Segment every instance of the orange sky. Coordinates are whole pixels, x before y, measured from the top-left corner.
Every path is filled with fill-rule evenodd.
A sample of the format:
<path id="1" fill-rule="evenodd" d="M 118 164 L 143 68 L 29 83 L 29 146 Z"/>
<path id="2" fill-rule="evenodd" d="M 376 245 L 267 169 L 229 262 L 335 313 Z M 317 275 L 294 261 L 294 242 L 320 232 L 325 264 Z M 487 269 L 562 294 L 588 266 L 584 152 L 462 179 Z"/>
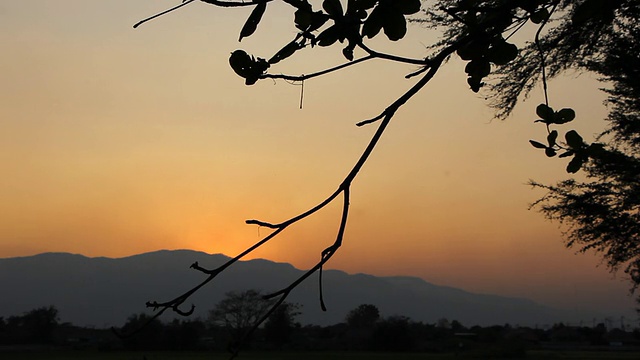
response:
<path id="1" fill-rule="evenodd" d="M 268 231 L 243 224 L 248 217 L 276 223 L 312 207 L 335 189 L 367 143 L 376 125 L 358 129 L 354 123 L 374 116 L 413 83 L 402 77 L 415 68 L 377 61 L 306 82 L 304 110 L 298 109 L 300 87 L 266 80 L 247 88 L 228 66 L 228 54 L 238 47 L 267 58 L 294 36 L 289 9 L 271 5 L 256 34 L 238 45 L 237 37 L 248 10 L 222 10 L 198 3 L 133 30 L 131 24 L 179 1 L 24 0 L 0 3 L 0 75 L 0 199 L 0 257 L 24 256 L 53 250 L 114 258 L 159 249 L 185 248 L 234 255 Z M 527 143 L 530 138 L 544 139 L 544 128 L 533 124 L 535 107 L 542 97 L 539 90 L 505 122 L 493 121 L 484 99 L 467 89 L 462 62 L 455 60 L 446 65 L 433 82 L 399 112 L 371 158 L 354 183 L 345 245 L 329 264 L 331 268 L 382 275 L 415 275 L 431 282 L 479 292 L 526 297 L 555 306 L 627 311 L 634 304 L 627 294 L 627 284 L 609 274 L 593 255 L 577 255 L 563 248 L 560 228 L 527 208 L 541 193 L 525 185 L 529 178 L 548 183 L 565 178 L 564 161 L 550 160 Z M 292 228 L 252 256 L 289 262 L 304 269 L 318 260 L 320 250 L 332 242 L 338 226 L 340 204 L 335 204 L 316 216 Z M 572 74 L 551 83 L 552 107 L 572 106 L 579 116 L 574 128 L 584 135 L 596 133 L 602 126 L 604 96 L 592 76 Z M 274 67 L 274 72 L 307 73 L 343 62 L 339 47 L 305 52 Z M 402 44 L 372 43 L 377 47 L 407 55 L 424 56 L 423 47 L 432 39 L 414 26 Z"/>

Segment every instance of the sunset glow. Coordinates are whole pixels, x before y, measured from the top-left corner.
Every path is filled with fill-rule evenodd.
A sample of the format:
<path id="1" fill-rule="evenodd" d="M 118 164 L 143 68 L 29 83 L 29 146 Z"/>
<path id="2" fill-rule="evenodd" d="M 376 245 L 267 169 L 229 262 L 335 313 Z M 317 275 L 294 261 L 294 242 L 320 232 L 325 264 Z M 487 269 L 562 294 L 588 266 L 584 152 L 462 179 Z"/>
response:
<path id="1" fill-rule="evenodd" d="M 292 16 L 288 8 L 275 6 L 254 37 L 236 42 L 247 10 L 224 10 L 197 3 L 134 30 L 130 25 L 159 10 L 175 5 L 176 1 L 24 0 L 0 4 L 0 40 L 2 44 L 0 94 L 0 257 L 24 256 L 44 252 L 70 252 L 93 256 L 119 257 L 161 249 L 191 249 L 233 256 L 269 233 L 268 229 L 244 225 L 246 219 L 280 222 L 309 209 L 333 192 L 353 165 L 375 130 L 375 125 L 358 128 L 354 124 L 377 115 L 414 82 L 402 78 L 415 68 L 380 61 L 368 63 L 305 83 L 304 108 L 299 110 L 300 86 L 266 80 L 248 88 L 227 64 L 230 52 L 239 48 L 266 57 L 282 46 L 295 31 L 279 23 Z M 547 158 L 527 141 L 545 136 L 543 128 L 536 126 L 534 109 L 543 94 L 534 91 L 506 123 L 494 120 L 485 100 L 468 90 L 461 61 L 452 59 L 428 87 L 398 112 L 381 142 L 354 182 L 345 244 L 328 266 L 353 273 L 420 276 L 427 281 L 477 292 L 526 297 L 550 305 L 632 313 L 633 300 L 628 295 L 628 284 L 608 273 L 593 254 L 577 255 L 563 246 L 561 228 L 527 207 L 542 194 L 525 185 L 530 178 L 547 184 L 566 178 L 565 161 Z M 306 268 L 318 261 L 321 250 L 335 241 L 341 206 L 337 203 L 290 229 L 247 258 L 266 258 Z M 554 104 L 573 107 L 577 113 L 576 129 L 586 135 L 600 131 L 606 111 L 600 83 L 588 74 L 570 74 L 551 83 L 550 92 Z M 273 71 L 300 74 L 344 62 L 338 47 L 301 54 L 277 65 Z M 396 51 L 424 57 L 422 29 L 416 24 Z"/>

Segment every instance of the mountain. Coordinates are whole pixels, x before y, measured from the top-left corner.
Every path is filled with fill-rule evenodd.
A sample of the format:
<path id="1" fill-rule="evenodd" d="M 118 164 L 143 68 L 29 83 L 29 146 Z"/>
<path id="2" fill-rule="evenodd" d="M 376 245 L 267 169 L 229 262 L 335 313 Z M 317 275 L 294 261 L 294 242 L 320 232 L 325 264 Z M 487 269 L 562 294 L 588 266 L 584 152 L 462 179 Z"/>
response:
<path id="1" fill-rule="evenodd" d="M 215 268 L 229 259 L 224 255 L 182 250 L 170 251 L 164 250 L 117 259 L 101 257 L 92 258 L 66 253 L 48 253 L 32 256 L 0 259 L 0 317 L 19 315 L 34 308 L 53 305 L 58 308 L 61 321 L 84 326 L 106 327 L 123 325 L 128 317 L 134 313 L 151 312 L 144 306 L 148 300 L 167 301 L 189 289 L 206 276 L 188 267 L 197 260 L 204 268 Z M 414 320 L 432 323 L 442 318 L 459 321 L 465 325 L 517 324 L 534 326 L 592 318 L 594 314 L 577 314 L 541 305 L 526 299 L 472 293 L 449 287 L 435 285 L 414 277 L 378 277 L 362 274 L 350 274 L 335 270 L 325 270 L 323 274 L 324 298 L 329 311 L 321 311 L 318 298 L 318 276 L 313 276 L 296 288 L 287 301 L 303 304 L 302 313 L 299 319 L 303 324 L 331 325 L 343 321 L 347 312 L 364 303 L 376 304 L 383 316 L 400 315 L 409 317 Z M 254 288 L 268 292 L 284 287 L 304 272 L 288 264 L 261 260 L 240 261 L 222 273 L 185 304 L 187 310 L 193 302 L 196 306 L 195 316 L 206 318 L 208 312 L 228 291 Z M 163 319 L 170 319 L 174 315 L 167 315 Z"/>

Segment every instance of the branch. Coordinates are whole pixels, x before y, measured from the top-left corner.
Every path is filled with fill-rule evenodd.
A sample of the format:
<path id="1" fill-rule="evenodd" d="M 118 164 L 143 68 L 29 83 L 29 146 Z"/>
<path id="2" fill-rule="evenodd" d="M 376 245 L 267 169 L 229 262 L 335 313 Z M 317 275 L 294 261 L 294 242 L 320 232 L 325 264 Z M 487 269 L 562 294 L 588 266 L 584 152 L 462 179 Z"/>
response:
<path id="1" fill-rule="evenodd" d="M 369 54 L 369 55 L 337 66 L 313 73 L 300 75 L 270 74 L 264 74 L 260 76 L 260 79 L 283 79 L 289 81 L 302 81 L 328 74 L 360 63 L 366 61 L 378 58 L 398 62 L 425 66 L 418 71 L 412 74 L 407 75 L 406 79 L 420 74 L 428 69 L 431 62 L 431 59 L 415 59 L 402 57 L 378 52 L 371 49 L 362 43 L 358 45 Z"/>
<path id="2" fill-rule="evenodd" d="M 196 0 L 186 0 L 188 1 L 184 1 L 181 4 L 169 9 L 152 16 L 142 20 L 137 23 L 133 25 L 133 28 L 136 28 L 141 25 L 147 22 L 164 15 L 178 9 L 191 3 L 195 1 Z"/>
<path id="3" fill-rule="evenodd" d="M 234 1 L 205 0 L 200 0 L 202 2 L 221 7 L 241 7 L 257 5 L 259 3 L 266 2 L 270 2 L 274 0 L 249 0 L 240 2 Z M 172 12 L 192 3 L 197 0 L 184 0 L 181 4 L 169 9 L 142 20 L 132 26 L 136 28 L 143 24 L 147 22 L 155 19 L 168 13 Z"/>
<path id="4" fill-rule="evenodd" d="M 372 54 L 364 57 L 324 70 L 317 72 L 305 75 L 296 76 L 292 75 L 276 74 L 264 74 L 259 78 L 263 79 L 267 78 L 274 79 L 282 79 L 292 81 L 301 81 L 313 78 L 320 76 L 343 69 L 362 62 L 370 60 L 376 58 Z"/>
<path id="5" fill-rule="evenodd" d="M 177 308 L 201 288 L 210 282 L 224 270 L 245 256 L 271 240 L 289 226 L 304 219 L 322 209 L 332 202 L 336 197 L 342 193 L 344 198 L 343 209 L 339 230 L 334 243 L 323 251 L 319 262 L 287 287 L 267 296 L 272 297 L 280 295 L 279 303 L 283 302 L 291 291 L 303 281 L 317 271 L 332 257 L 342 244 L 348 216 L 350 186 L 375 148 L 389 123 L 398 109 L 403 105 L 425 86 L 437 72 L 444 60 L 454 52 L 464 42 L 460 41 L 445 48 L 431 60 L 431 66 L 428 72 L 412 87 L 383 111 L 381 115 L 382 121 L 365 149 L 353 167 L 336 190 L 324 200 L 309 210 L 278 224 L 270 223 L 258 220 L 246 220 L 247 223 L 272 228 L 273 232 L 222 265 L 214 270 L 207 270 L 194 263 L 191 267 L 208 275 L 208 277 L 196 286 L 177 297 L 164 303 L 148 302 L 146 307 L 152 307 L 160 312 L 154 318 L 158 317 L 165 311 L 170 309 L 179 314 L 188 314 L 194 311 L 193 305 L 190 311 L 181 311 Z M 264 321 L 273 310 L 273 308 L 260 320 Z M 258 328 L 259 322 L 253 329 Z"/>
<path id="6" fill-rule="evenodd" d="M 546 73 L 546 56 L 542 47 L 540 40 L 540 36 L 544 28 L 548 22 L 551 16 L 555 11 L 557 7 L 558 3 L 556 2 L 553 6 L 547 18 L 543 20 L 542 24 L 541 24 L 536 32 L 534 40 L 536 45 L 538 48 L 540 56 L 541 70 L 542 75 L 543 89 L 545 100 L 545 104 L 549 107 L 548 88 Z"/>
<path id="7" fill-rule="evenodd" d="M 371 119 L 359 122 L 355 125 L 359 126 L 363 126 L 377 121 L 384 118 L 386 120 L 389 115 L 393 116 L 394 113 L 412 97 L 424 87 L 435 75 L 446 58 L 456 51 L 465 40 L 464 39 L 445 48 L 432 59 L 430 61 L 429 71 L 408 91 L 394 102 L 379 115 Z"/>
<path id="8" fill-rule="evenodd" d="M 390 54 L 383 53 L 373 50 L 368 47 L 361 41 L 357 45 L 370 55 L 374 57 L 399 62 L 410 64 L 419 65 L 429 65 L 431 60 L 425 59 L 416 59 L 403 57 Z"/>
<path id="9" fill-rule="evenodd" d="M 273 0 L 250 0 L 232 1 L 210 0 L 199 0 L 202 2 L 213 5 L 221 7 L 240 7 L 256 5 L 260 3 L 275 1 Z M 194 1 L 192 0 L 186 0 L 189 1 Z"/>

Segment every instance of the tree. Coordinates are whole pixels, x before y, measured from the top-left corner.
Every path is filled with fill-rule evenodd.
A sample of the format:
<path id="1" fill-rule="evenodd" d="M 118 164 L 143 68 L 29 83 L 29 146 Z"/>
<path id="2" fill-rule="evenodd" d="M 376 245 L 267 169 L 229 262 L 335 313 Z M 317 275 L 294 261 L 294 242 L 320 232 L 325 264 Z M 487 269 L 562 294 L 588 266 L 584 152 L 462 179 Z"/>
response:
<path id="1" fill-rule="evenodd" d="M 352 310 L 347 314 L 346 319 L 347 324 L 351 327 L 358 328 L 372 328 L 380 318 L 380 314 L 378 309 L 375 305 L 369 304 L 361 304 L 356 308 Z"/>
<path id="2" fill-rule="evenodd" d="M 302 305 L 294 303 L 282 302 L 271 314 L 267 319 L 264 326 L 266 340 L 274 344 L 277 348 L 281 348 L 285 344 L 289 342 L 291 335 L 295 328 L 301 325 L 295 321 L 296 317 L 301 314 L 299 310 Z"/>
<path id="3" fill-rule="evenodd" d="M 574 136 L 579 149 L 574 153 L 586 175 L 586 180 L 569 179 L 553 185 L 548 185 L 532 182 L 535 187 L 546 189 L 548 193 L 534 204 L 543 213 L 550 219 L 557 220 L 567 225 L 566 247 L 577 247 L 581 252 L 594 251 L 601 253 L 611 271 L 622 269 L 629 275 L 634 291 L 640 284 L 640 82 L 640 71 L 637 66 L 640 61 L 640 30 L 637 19 L 640 14 L 640 3 L 627 1 L 612 1 L 601 5 L 604 10 L 589 21 L 588 25 L 596 27 L 600 36 L 594 47 L 588 50 L 590 54 L 579 59 L 576 66 L 599 74 L 609 87 L 606 91 L 609 95 L 607 102 L 609 110 L 606 129 L 598 137 L 599 143 L 587 145 L 580 137 Z"/>
<path id="4" fill-rule="evenodd" d="M 48 307 L 43 307 L 32 310 L 24 314 L 21 318 L 21 324 L 26 331 L 29 341 L 35 343 L 48 343 L 52 342 L 54 329 L 59 325 L 58 310 L 53 305 Z"/>
<path id="5" fill-rule="evenodd" d="M 348 218 L 351 186 L 398 110 L 429 83 L 447 61 L 456 56 L 467 62 L 465 69 L 468 85 L 473 92 L 484 92 L 496 110 L 496 117 L 503 119 L 509 115 L 519 100 L 541 82 L 546 101 L 536 108 L 537 121 L 546 128 L 546 142 L 530 141 L 533 146 L 544 150 L 547 156 L 571 157 L 566 169 L 570 174 L 585 169 L 591 173 L 595 163 L 602 162 L 604 167 L 619 166 L 630 162 L 621 160 L 623 152 L 606 149 L 602 143 L 587 144 L 575 130 L 567 130 L 561 142 L 557 127 L 575 120 L 577 114 L 570 108 L 555 110 L 547 91 L 548 79 L 570 69 L 598 72 L 608 79 L 614 79 L 616 75 L 598 67 L 598 61 L 604 59 L 621 33 L 636 34 L 638 9 L 637 0 L 437 0 L 423 3 L 419 0 L 280 0 L 292 8 L 295 34 L 279 51 L 265 58 L 252 55 L 240 49 L 232 52 L 229 61 L 232 68 L 249 86 L 263 79 L 280 79 L 298 83 L 368 61 L 380 59 L 419 67 L 405 78 L 417 79 L 410 88 L 371 119 L 359 122 L 358 126 L 377 124 L 377 128 L 358 160 L 333 192 L 308 210 L 279 223 L 251 219 L 245 223 L 272 229 L 271 233 L 217 269 L 206 269 L 195 262 L 191 267 L 206 275 L 206 279 L 192 289 L 171 300 L 163 302 L 149 302 L 148 306 L 159 310 L 157 317 L 169 308 L 181 314 L 189 314 L 194 310 L 184 311 L 179 308 L 192 294 L 234 263 L 272 239 L 290 226 L 311 216 L 341 197 L 343 207 L 335 240 L 321 254 L 320 260 L 305 273 L 286 287 L 265 296 L 277 299 L 262 318 L 267 319 L 297 286 L 317 271 L 322 278 L 322 268 L 342 245 Z M 424 58 L 410 58 L 376 51 L 368 45 L 369 39 L 384 35 L 390 42 L 400 41 L 406 34 L 408 16 L 420 13 L 416 19 L 428 28 L 441 31 L 441 39 L 426 47 Z M 272 67 L 281 64 L 299 52 L 339 44 L 346 63 L 304 75 L 290 75 L 271 72 Z M 220 7 L 249 7 L 253 9 L 239 34 L 239 40 L 254 35 L 272 0 L 200 0 L 205 3 Z M 598 243 L 587 246 L 613 250 L 611 259 L 619 259 L 621 249 L 626 253 L 637 253 L 638 246 L 626 235 L 620 246 Z M 533 26 L 535 31 L 528 43 L 519 46 L 511 39 L 527 25 Z M 196 1 L 186 0 L 177 6 L 140 22 L 133 27 Z M 637 207 L 631 207 L 632 215 L 622 208 L 619 214 L 630 222 L 637 216 Z M 627 231 L 637 235 L 637 228 L 629 227 Z M 625 125 L 630 130 L 637 131 L 637 125 Z M 618 88 L 613 95 L 618 99 L 622 90 Z M 325 308 L 320 285 L 320 304 Z M 632 119 L 623 124 L 636 124 Z M 623 71 L 635 71 L 629 66 Z M 551 194 L 547 200 L 557 200 Z"/>
<path id="6" fill-rule="evenodd" d="M 390 351 L 406 351 L 410 350 L 416 340 L 412 336 L 410 326 L 410 319 L 403 316 L 392 316 L 377 323 L 376 327 L 373 334 L 373 347 L 375 350 Z"/>
<path id="7" fill-rule="evenodd" d="M 128 317 L 126 322 L 119 331 L 123 334 L 127 334 L 127 336 L 120 336 L 119 333 L 116 333 L 123 341 L 125 348 L 133 350 L 146 350 L 163 349 L 163 339 L 164 325 L 156 318 L 151 315 L 141 313 L 139 314 L 134 314 Z"/>
<path id="8" fill-rule="evenodd" d="M 239 292 L 228 292 L 209 314 L 209 321 L 213 323 L 222 325 L 228 329 L 232 340 L 232 346 L 239 343 L 242 340 L 255 328 L 264 321 L 263 317 L 267 311 L 271 306 L 271 302 L 264 299 L 259 291 L 251 289 Z"/>

